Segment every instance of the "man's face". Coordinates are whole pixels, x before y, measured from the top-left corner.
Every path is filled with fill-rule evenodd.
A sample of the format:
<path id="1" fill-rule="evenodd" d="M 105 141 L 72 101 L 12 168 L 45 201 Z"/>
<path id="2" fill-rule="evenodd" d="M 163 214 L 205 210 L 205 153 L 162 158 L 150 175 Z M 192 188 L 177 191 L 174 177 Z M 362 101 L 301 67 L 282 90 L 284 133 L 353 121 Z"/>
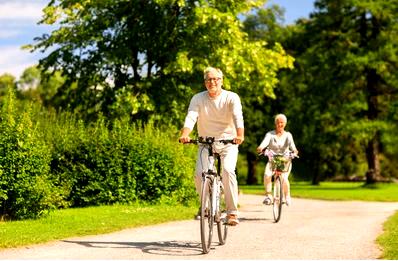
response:
<path id="1" fill-rule="evenodd" d="M 207 73 L 207 76 L 205 80 L 205 84 L 206 88 L 208 91 L 210 96 L 214 96 L 218 95 L 221 91 L 221 88 L 223 84 L 223 80 L 220 74 L 216 71 L 211 71 Z"/>

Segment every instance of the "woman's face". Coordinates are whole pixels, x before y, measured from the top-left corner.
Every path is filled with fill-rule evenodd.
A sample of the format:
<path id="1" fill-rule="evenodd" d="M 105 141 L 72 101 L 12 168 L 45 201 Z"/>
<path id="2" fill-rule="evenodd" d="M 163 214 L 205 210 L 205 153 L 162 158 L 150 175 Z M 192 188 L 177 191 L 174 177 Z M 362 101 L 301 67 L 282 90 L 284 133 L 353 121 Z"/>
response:
<path id="1" fill-rule="evenodd" d="M 286 125 L 286 121 L 285 123 L 284 119 L 280 118 L 277 118 L 275 122 L 276 130 L 278 132 L 282 132 L 284 129 Z"/>

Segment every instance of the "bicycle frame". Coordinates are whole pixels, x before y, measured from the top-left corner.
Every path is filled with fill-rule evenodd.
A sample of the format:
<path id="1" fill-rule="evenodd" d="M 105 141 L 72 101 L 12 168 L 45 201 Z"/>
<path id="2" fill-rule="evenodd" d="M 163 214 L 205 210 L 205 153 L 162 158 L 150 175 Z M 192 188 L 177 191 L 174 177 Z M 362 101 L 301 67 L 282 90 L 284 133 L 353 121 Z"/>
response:
<path id="1" fill-rule="evenodd" d="M 207 159 L 208 161 L 208 166 L 207 170 L 203 170 L 202 175 L 201 207 L 201 239 L 203 252 L 207 254 L 210 250 L 211 240 L 212 242 L 213 226 L 215 221 L 217 225 L 219 244 L 221 245 L 225 244 L 227 235 L 227 227 L 226 223 L 222 223 L 221 213 L 220 209 L 221 205 L 222 183 L 221 176 L 221 164 L 220 155 L 212 150 L 214 142 L 233 143 L 232 140 L 217 140 L 212 137 L 206 137 L 205 139 L 201 138 L 197 140 L 191 140 L 190 143 L 199 144 L 197 143 L 203 144 L 208 151 Z M 217 167 L 215 162 L 217 158 Z"/>
<path id="2" fill-rule="evenodd" d="M 220 196 L 222 183 L 221 181 L 221 177 L 220 173 L 221 169 L 220 157 L 218 153 L 214 153 L 211 145 L 207 145 L 208 153 L 208 170 L 202 172 L 202 184 L 204 184 L 204 180 L 209 178 L 212 185 L 211 187 L 212 189 L 211 194 L 216 196 L 211 197 L 212 199 L 212 206 L 216 206 L 211 209 L 211 214 L 212 216 L 216 216 L 216 211 L 219 209 L 220 205 Z M 215 162 L 217 158 L 217 167 L 215 166 Z"/>

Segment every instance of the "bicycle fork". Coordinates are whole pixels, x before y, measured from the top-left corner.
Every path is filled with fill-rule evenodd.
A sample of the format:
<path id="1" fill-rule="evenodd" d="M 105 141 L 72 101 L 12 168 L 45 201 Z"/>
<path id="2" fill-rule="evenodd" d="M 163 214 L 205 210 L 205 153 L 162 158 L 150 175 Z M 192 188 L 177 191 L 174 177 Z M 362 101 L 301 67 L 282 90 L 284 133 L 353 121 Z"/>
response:
<path id="1" fill-rule="evenodd" d="M 216 220 L 214 220 L 218 222 L 220 218 L 219 213 L 217 213 L 220 208 L 220 198 L 221 194 L 220 187 L 220 180 L 215 176 L 213 180 L 213 192 L 215 193 L 213 199 L 213 204 L 214 208 L 213 213 Z"/>
<path id="2" fill-rule="evenodd" d="M 209 189 L 210 190 L 209 193 L 211 201 L 211 209 L 209 210 L 211 215 L 211 216 L 215 217 L 217 209 L 219 209 L 220 199 L 219 201 L 220 193 L 220 188 L 219 183 L 214 173 L 204 175 L 203 179 L 207 179 L 209 180 L 211 185 Z"/>

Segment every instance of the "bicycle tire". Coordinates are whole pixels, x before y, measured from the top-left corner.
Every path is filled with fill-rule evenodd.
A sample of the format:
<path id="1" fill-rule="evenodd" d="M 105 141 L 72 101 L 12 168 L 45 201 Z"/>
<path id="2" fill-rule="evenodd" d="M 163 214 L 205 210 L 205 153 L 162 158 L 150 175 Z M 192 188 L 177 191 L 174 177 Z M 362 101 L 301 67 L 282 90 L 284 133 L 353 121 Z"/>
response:
<path id="1" fill-rule="evenodd" d="M 276 176 L 275 180 L 274 181 L 273 200 L 273 214 L 275 223 L 279 222 L 279 221 L 281 217 L 283 200 L 283 193 L 282 180 L 280 176 Z"/>
<path id="2" fill-rule="evenodd" d="M 227 237 L 228 233 L 228 225 L 226 219 L 226 210 L 225 212 L 222 210 L 225 205 L 225 199 L 222 186 L 220 186 L 221 190 L 220 191 L 220 195 L 219 199 L 220 201 L 218 205 L 217 213 L 217 217 L 218 217 L 216 221 L 217 225 L 218 236 L 219 242 L 220 245 L 224 245 L 226 242 Z"/>
<path id="3" fill-rule="evenodd" d="M 212 195 L 211 191 L 212 181 L 208 178 L 206 178 L 203 183 L 201 195 L 201 214 L 200 221 L 201 241 L 203 253 L 207 254 L 210 250 L 210 248 L 212 241 L 213 230 L 214 222 L 214 218 L 212 214 Z"/>

